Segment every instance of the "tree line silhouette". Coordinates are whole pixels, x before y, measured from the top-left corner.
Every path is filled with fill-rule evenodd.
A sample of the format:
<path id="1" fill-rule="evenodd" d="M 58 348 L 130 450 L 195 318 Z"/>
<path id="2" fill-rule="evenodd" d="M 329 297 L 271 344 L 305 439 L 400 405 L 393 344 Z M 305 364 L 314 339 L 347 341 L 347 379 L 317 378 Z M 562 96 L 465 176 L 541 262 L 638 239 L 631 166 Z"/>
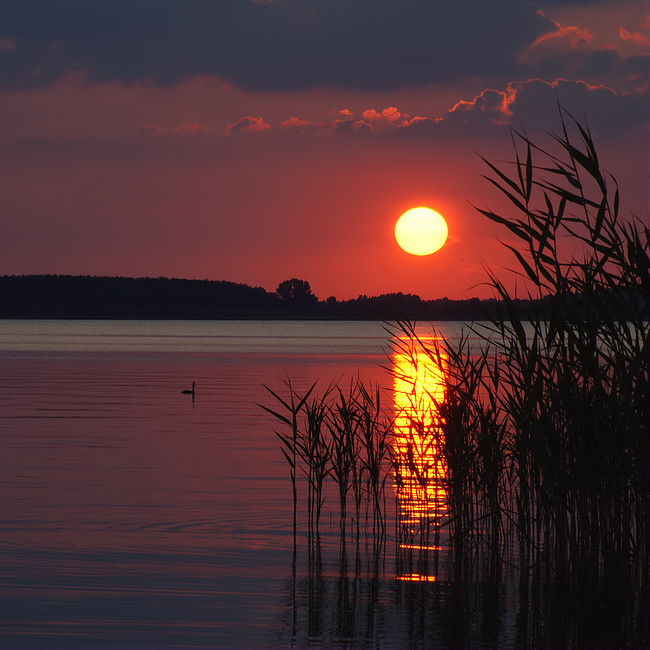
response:
<path id="1" fill-rule="evenodd" d="M 308 281 L 293 278 L 280 283 L 275 292 L 235 282 L 165 278 L 138 278 L 58 275 L 0 276 L 0 318 L 177 319 L 280 319 L 389 320 L 397 317 L 418 320 L 477 320 L 494 314 L 497 307 L 494 299 L 482 300 L 475 298 L 463 300 L 440 299 L 424 300 L 415 294 L 392 293 L 375 296 L 360 295 L 355 299 L 339 300 L 332 296 L 322 301 L 313 293 Z"/>

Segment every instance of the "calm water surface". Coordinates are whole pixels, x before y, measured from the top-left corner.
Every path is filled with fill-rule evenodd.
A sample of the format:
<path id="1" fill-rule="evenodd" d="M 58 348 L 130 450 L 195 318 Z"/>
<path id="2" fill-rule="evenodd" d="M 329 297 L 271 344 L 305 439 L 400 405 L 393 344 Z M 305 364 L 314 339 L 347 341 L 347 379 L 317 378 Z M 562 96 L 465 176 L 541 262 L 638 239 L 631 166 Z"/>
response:
<path id="1" fill-rule="evenodd" d="M 300 545 L 295 572 L 293 567 L 292 504 L 288 471 L 274 434 L 276 423 L 255 403 L 271 403 L 263 385 L 282 392 L 287 376 L 301 390 L 317 379 L 324 388 L 330 380 L 356 376 L 391 387 L 386 371 L 388 335 L 380 322 L 200 322 L 0 321 L 0 646 L 171 646 L 248 647 L 300 645 L 403 645 L 414 637 L 447 640 L 450 612 L 433 607 L 428 615 L 412 610 L 414 599 L 423 606 L 434 587 L 397 582 L 388 539 L 380 570 L 368 581 L 357 571 L 343 578 L 335 554 L 323 556 L 323 567 L 315 578 Z M 180 392 L 196 383 L 196 399 Z M 458 325 L 442 324 L 450 336 Z"/>

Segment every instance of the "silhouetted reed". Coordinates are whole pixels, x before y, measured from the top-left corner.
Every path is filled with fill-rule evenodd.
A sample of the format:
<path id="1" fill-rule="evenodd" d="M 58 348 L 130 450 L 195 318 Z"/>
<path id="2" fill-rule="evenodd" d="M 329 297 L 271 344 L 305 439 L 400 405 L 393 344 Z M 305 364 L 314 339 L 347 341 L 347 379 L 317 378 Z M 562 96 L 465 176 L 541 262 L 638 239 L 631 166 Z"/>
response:
<path id="1" fill-rule="evenodd" d="M 515 158 L 511 174 L 486 161 L 495 178 L 488 179 L 514 204 L 515 217 L 479 210 L 485 217 L 505 227 L 521 246 L 506 244 L 519 265 L 518 277 L 529 301 L 524 311 L 506 283 L 489 270 L 490 283 L 499 301 L 498 317 L 472 327 L 457 341 L 442 341 L 434 347 L 418 339 L 412 326 L 401 323 L 413 347 L 447 357 L 444 400 L 439 404 L 446 460 L 451 529 L 457 560 L 478 557 L 512 561 L 512 539 L 518 540 L 517 564 L 523 569 L 543 566 L 561 584 L 569 584 L 587 599 L 594 587 L 644 580 L 646 526 L 647 362 L 648 228 L 635 218 L 621 219 L 617 185 L 601 169 L 590 133 L 564 114 L 562 136 L 554 138 L 557 154 L 538 147 L 524 135 L 514 132 Z"/>
<path id="2" fill-rule="evenodd" d="M 315 383 L 302 395 L 287 381 L 288 396 L 284 397 L 267 387 L 269 392 L 281 406 L 281 411 L 260 405 L 284 425 L 286 430 L 276 433 L 281 441 L 283 453 L 289 465 L 294 497 L 294 523 L 298 506 L 298 476 L 305 478 L 308 533 L 311 538 L 319 535 L 321 514 L 327 491 L 326 484 L 328 480 L 336 485 L 338 496 L 339 524 L 341 535 L 345 538 L 348 525 L 352 520 L 356 540 L 360 538 L 362 527 L 374 540 L 382 539 L 385 533 L 385 518 L 384 509 L 386 480 L 389 474 L 390 422 L 383 411 L 379 388 L 366 386 L 357 378 L 345 389 L 339 384 L 330 385 L 320 396 L 313 396 Z"/>
<path id="3" fill-rule="evenodd" d="M 402 321 L 387 327 L 394 343 L 394 402 L 385 410 L 378 388 L 368 388 L 358 379 L 344 389 L 337 385 L 328 387 L 321 397 L 311 398 L 314 384 L 301 396 L 288 382 L 289 398 L 270 391 L 285 411 L 266 409 L 289 429 L 278 434 L 291 471 L 294 499 L 294 533 L 298 467 L 306 478 L 310 533 L 317 536 L 326 480 L 332 479 L 337 487 L 342 539 L 352 518 L 357 541 L 362 531 L 383 540 L 386 518 L 386 482 L 391 476 L 395 494 L 398 559 L 412 579 L 427 579 L 427 551 L 440 549 L 443 536 L 448 537 L 454 575 L 460 580 L 480 578 L 493 588 L 504 565 L 519 570 L 523 620 L 527 620 L 529 599 L 537 603 L 530 613 L 534 620 L 542 606 L 537 601 L 543 583 L 547 598 L 553 584 L 566 598 L 566 606 L 580 609 L 598 598 L 627 625 L 630 638 L 643 639 L 647 521 L 648 280 L 650 273 L 648 227 L 635 217 L 621 218 L 617 182 L 602 171 L 590 132 L 561 110 L 562 135 L 553 137 L 553 150 L 540 148 L 524 134 L 513 132 L 515 158 L 508 173 L 486 160 L 492 176 L 487 178 L 509 201 L 515 212 L 508 216 L 480 208 L 479 213 L 507 230 L 511 243 L 503 243 L 517 261 L 513 290 L 490 269 L 487 273 L 498 303 L 497 315 L 467 327 L 458 339 L 420 338 L 413 323 Z M 400 558 L 401 549 L 420 549 L 421 556 Z M 428 385 L 419 372 L 440 373 Z M 634 614 L 625 614 L 620 603 L 627 603 Z"/>
<path id="4" fill-rule="evenodd" d="M 289 432 L 275 432 L 282 443 L 282 452 L 290 468 L 290 474 L 292 486 L 293 506 L 293 527 L 294 549 L 296 540 L 297 530 L 297 476 L 299 441 L 299 418 L 306 402 L 317 383 L 314 383 L 301 397 L 294 389 L 290 379 L 286 379 L 286 384 L 289 394 L 287 401 L 267 386 L 265 387 L 284 409 L 287 413 L 286 415 L 262 405 L 261 407 L 288 427 Z"/>
<path id="5" fill-rule="evenodd" d="M 365 482 L 365 492 L 368 496 L 368 506 L 372 512 L 372 531 L 373 539 L 384 538 L 385 532 L 386 484 L 389 475 L 387 471 L 392 453 L 392 434 L 393 418 L 385 414 L 382 403 L 380 387 L 376 386 L 366 387 L 362 382 L 357 382 L 357 393 L 358 417 L 362 437 L 361 444 L 361 465 Z"/>

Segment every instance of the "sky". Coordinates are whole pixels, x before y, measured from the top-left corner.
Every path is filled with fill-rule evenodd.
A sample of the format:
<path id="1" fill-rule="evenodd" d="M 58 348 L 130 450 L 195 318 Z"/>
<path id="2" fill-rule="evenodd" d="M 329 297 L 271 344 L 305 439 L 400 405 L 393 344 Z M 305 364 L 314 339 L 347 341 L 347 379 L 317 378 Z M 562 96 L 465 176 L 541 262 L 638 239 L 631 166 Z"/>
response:
<path id="1" fill-rule="evenodd" d="M 486 266 L 505 275 L 513 260 L 498 241 L 506 236 L 476 209 L 510 210 L 484 176 L 488 171 L 482 157 L 499 164 L 512 159 L 511 129 L 524 130 L 535 141 L 547 146 L 559 128 L 558 103 L 590 127 L 603 165 L 620 183 L 622 212 L 647 219 L 647 4 L 642 0 L 590 0 L 533 2 L 526 0 L 17 0 L 0 0 L 0 274 L 70 274 L 227 280 L 274 290 L 286 278 L 306 279 L 319 299 L 412 292 L 426 299 L 488 297 Z M 447 218 L 448 243 L 434 255 L 419 257 L 406 254 L 395 244 L 393 225 L 402 212 L 416 206 L 430 206 Z"/>

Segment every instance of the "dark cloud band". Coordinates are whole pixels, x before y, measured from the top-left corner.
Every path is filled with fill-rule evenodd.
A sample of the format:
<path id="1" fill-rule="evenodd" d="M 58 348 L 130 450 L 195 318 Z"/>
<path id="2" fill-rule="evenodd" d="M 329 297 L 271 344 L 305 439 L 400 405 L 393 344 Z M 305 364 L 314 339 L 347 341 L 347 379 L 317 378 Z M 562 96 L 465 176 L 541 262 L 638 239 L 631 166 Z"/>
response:
<path id="1" fill-rule="evenodd" d="M 506 0 L 447 2 L 436 0 L 282 0 L 271 2 L 247 0 L 184 0 L 57 0 L 3 0 L 0 9 L 0 83 L 4 87 L 22 87 L 47 84 L 73 70 L 82 71 L 92 81 L 146 82 L 167 87 L 195 75 L 214 75 L 242 88 L 260 90 L 288 90 L 320 86 L 380 90 L 481 76 L 511 76 L 518 53 L 553 25 L 535 12 L 534 4 Z"/>

